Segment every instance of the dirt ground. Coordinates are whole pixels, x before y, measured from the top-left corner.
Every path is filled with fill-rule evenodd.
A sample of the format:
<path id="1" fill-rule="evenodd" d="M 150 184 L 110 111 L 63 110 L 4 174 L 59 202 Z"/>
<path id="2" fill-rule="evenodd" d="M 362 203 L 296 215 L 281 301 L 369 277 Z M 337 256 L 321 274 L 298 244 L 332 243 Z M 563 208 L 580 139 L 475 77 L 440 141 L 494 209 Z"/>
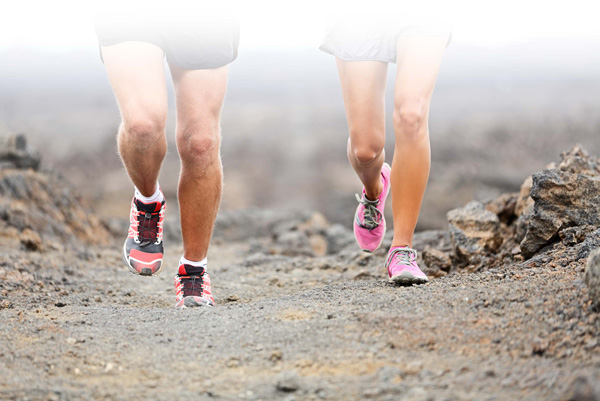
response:
<path id="1" fill-rule="evenodd" d="M 588 305 L 582 267 L 528 268 L 516 265 L 475 273 L 452 273 L 421 286 L 399 287 L 387 283 L 382 252 L 371 255 L 352 250 L 336 264 L 326 257 L 287 256 L 256 252 L 256 242 L 215 240 L 208 258 L 217 307 L 175 310 L 172 277 L 181 249 L 174 240 L 167 244 L 167 266 L 160 276 L 150 278 L 131 275 L 121 261 L 118 238 L 111 246 L 29 252 L 5 236 L 0 247 L 0 400 L 130 400 L 134 399 L 307 400 L 538 400 L 581 399 L 586 390 L 595 398 L 594 381 L 600 373 L 600 356 L 597 339 L 600 320 Z"/>

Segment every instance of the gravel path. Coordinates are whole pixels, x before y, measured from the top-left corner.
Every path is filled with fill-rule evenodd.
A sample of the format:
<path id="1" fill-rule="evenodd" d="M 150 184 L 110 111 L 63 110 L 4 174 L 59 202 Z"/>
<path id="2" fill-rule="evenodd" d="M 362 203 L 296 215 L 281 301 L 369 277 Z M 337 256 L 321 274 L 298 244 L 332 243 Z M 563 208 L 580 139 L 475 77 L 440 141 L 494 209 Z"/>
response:
<path id="1" fill-rule="evenodd" d="M 134 399 L 301 400 L 538 400 L 581 399 L 586 390 L 593 401 L 600 396 L 594 382 L 600 375 L 600 356 L 597 338 L 600 320 L 589 308 L 582 267 L 528 268 L 509 266 L 471 274 L 453 273 L 417 287 L 398 287 L 388 284 L 378 255 L 356 254 L 352 263 L 333 265 L 318 258 L 255 254 L 243 242 L 213 245 L 208 260 L 217 307 L 175 310 L 171 275 L 181 249 L 167 247 L 167 269 L 157 278 L 132 276 L 120 262 L 119 247 L 65 251 L 26 252 L 6 239 L 0 247 L 0 400 L 130 400 Z M 370 258 L 377 263 L 360 263 Z"/>

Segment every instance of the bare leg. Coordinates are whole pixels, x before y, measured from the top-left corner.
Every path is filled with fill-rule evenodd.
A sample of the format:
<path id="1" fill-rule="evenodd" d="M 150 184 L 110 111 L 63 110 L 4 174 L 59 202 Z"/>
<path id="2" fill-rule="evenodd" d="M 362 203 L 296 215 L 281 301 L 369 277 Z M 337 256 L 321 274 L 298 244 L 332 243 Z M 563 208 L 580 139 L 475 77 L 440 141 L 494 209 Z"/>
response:
<path id="1" fill-rule="evenodd" d="M 209 244 L 221 197 L 222 183 L 222 167 L 220 155 L 220 113 L 226 90 L 228 68 L 226 66 L 215 69 L 199 70 L 187 70 L 171 64 L 171 70 L 176 92 L 177 116 L 177 147 L 182 162 L 178 191 L 179 205 L 185 258 L 192 261 L 200 261 L 206 257 Z"/>
<path id="2" fill-rule="evenodd" d="M 118 142 L 119 152 L 131 180 L 145 197 L 154 194 L 161 165 L 166 153 L 167 145 L 164 131 L 167 112 L 167 97 L 164 73 L 163 52 L 159 47 L 145 42 L 125 42 L 115 45 L 102 47 L 102 54 L 109 79 L 117 99 L 122 118 L 118 134 Z"/>
<path id="3" fill-rule="evenodd" d="M 398 42 L 398 65 L 395 92 L 394 116 L 395 146 L 391 177 L 391 185 L 394 231 L 393 246 L 412 246 L 412 241 L 429 175 L 430 165 L 430 147 L 428 125 L 429 106 L 443 55 L 447 42 L 447 36 L 413 36 L 400 38 Z"/>
<path id="4" fill-rule="evenodd" d="M 382 192 L 381 171 L 385 158 L 384 150 L 385 140 L 385 113 L 384 104 L 387 69 L 387 63 L 376 61 L 346 61 L 336 58 L 342 89 L 350 136 L 347 151 L 349 161 L 365 188 L 367 200 L 376 200 Z"/>

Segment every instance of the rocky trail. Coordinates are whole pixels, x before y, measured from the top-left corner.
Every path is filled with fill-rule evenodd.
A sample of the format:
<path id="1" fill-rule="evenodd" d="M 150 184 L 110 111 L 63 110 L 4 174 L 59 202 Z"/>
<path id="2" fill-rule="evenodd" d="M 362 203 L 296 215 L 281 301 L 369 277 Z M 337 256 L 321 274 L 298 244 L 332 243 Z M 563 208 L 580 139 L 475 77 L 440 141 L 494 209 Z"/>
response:
<path id="1" fill-rule="evenodd" d="M 391 236 L 374 255 L 358 251 L 349 227 L 329 224 L 320 213 L 250 209 L 220 213 L 208 259 L 217 307 L 175 310 L 172 278 L 181 249 L 174 201 L 166 225 L 166 267 L 159 277 L 148 278 L 131 275 L 120 259 L 121 242 L 128 223 L 126 219 L 103 221 L 95 217 L 85 199 L 57 173 L 39 169 L 39 159 L 22 138 L 12 139 L 4 147 L 0 172 L 0 400 L 177 400 L 181 399 L 222 400 L 596 400 L 600 399 L 600 315 L 600 254 L 593 250 L 600 247 L 600 162 L 578 146 L 563 154 L 560 160 L 525 180 L 520 194 L 506 194 L 487 202 L 472 202 L 448 213 L 449 230 L 417 232 L 414 244 L 432 281 L 422 286 L 395 286 L 388 283 L 383 263 Z"/>

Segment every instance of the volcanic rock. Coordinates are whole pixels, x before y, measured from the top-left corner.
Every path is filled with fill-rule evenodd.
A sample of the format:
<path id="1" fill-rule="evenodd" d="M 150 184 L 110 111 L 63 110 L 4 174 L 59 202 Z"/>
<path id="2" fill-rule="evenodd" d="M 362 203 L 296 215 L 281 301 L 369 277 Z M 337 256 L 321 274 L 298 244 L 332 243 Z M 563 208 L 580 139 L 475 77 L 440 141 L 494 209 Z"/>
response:
<path id="1" fill-rule="evenodd" d="M 467 265 L 473 256 L 487 254 L 495 252 L 502 243 L 502 238 L 500 235 L 500 221 L 497 215 L 485 209 L 483 204 L 477 201 L 471 201 L 465 207 L 452 210 L 447 215 L 454 254 L 454 258 L 459 265 Z"/>
<path id="2" fill-rule="evenodd" d="M 41 158 L 40 153 L 27 145 L 27 141 L 24 134 L 20 134 L 4 138 L 0 138 L 0 168 L 31 168 L 35 170 L 39 169 Z"/>
<path id="3" fill-rule="evenodd" d="M 576 146 L 568 152 L 561 154 L 562 160 L 556 167 L 536 173 L 532 176 L 532 185 L 530 195 L 534 202 L 533 209 L 526 218 L 526 229 L 524 237 L 520 244 L 522 252 L 525 257 L 531 257 L 539 250 L 550 243 L 558 239 L 557 235 L 562 229 L 573 226 L 589 225 L 600 227 L 600 171 L 597 160 L 593 159 L 580 147 Z"/>

